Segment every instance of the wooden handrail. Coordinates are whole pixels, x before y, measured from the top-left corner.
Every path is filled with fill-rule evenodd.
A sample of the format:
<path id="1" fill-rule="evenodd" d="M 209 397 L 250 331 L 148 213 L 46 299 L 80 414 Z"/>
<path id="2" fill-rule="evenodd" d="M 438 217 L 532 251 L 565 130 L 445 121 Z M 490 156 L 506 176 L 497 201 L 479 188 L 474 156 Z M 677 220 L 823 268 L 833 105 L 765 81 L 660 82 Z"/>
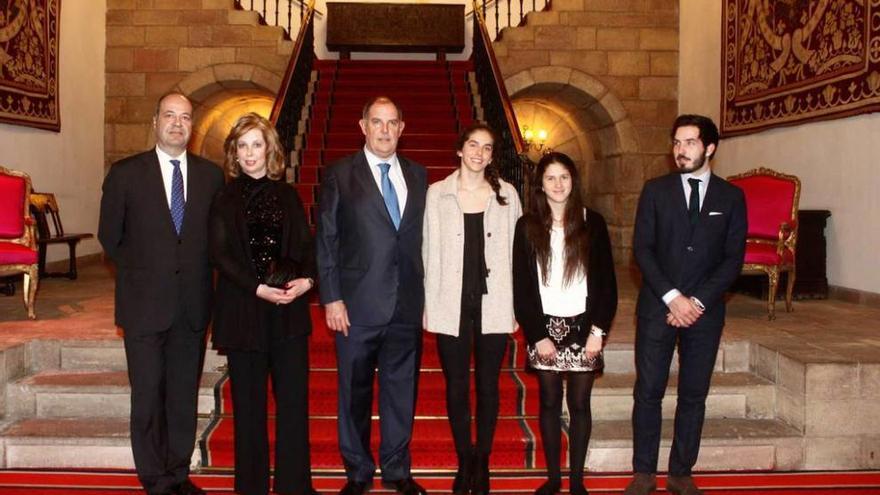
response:
<path id="1" fill-rule="evenodd" d="M 479 27 L 479 35 L 483 40 L 482 45 L 488 57 L 492 70 L 497 91 L 501 99 L 506 119 L 512 135 L 517 154 L 523 154 L 526 149 L 513 108 L 500 71 L 498 63 L 491 45 L 492 42 L 487 30 L 485 21 L 476 0 L 473 2 L 473 11 L 477 20 L 477 26 Z"/>
<path id="2" fill-rule="evenodd" d="M 315 9 L 316 0 L 309 0 L 307 9 L 302 19 L 301 25 L 295 42 L 294 49 L 283 78 L 281 86 L 276 96 L 270 116 L 270 121 L 276 125 L 294 74 L 297 63 L 300 59 L 308 29 L 310 29 Z M 307 48 L 313 50 L 313 46 Z"/>

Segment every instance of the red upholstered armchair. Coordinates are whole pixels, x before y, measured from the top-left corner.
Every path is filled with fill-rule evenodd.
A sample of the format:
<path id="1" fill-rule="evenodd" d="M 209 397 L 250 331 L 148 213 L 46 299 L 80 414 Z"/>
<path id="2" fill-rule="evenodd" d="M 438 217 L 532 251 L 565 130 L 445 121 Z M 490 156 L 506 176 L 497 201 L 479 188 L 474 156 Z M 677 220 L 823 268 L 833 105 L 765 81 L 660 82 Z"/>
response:
<path id="1" fill-rule="evenodd" d="M 795 279 L 798 207 L 801 184 L 796 176 L 783 174 L 774 170 L 763 167 L 729 177 L 729 181 L 744 190 L 747 207 L 748 229 L 746 250 L 743 274 L 766 274 L 769 279 L 768 316 L 771 320 L 775 318 L 775 302 L 780 273 L 787 272 L 787 283 L 785 299 L 787 312 L 792 311 L 792 295 Z"/>
<path id="2" fill-rule="evenodd" d="M 29 196 L 32 190 L 30 178 L 25 173 L 0 167 L 0 276 L 24 274 L 23 289 L 24 303 L 30 319 L 35 319 L 34 301 L 38 283 L 38 252 L 34 224 L 29 211 Z"/>

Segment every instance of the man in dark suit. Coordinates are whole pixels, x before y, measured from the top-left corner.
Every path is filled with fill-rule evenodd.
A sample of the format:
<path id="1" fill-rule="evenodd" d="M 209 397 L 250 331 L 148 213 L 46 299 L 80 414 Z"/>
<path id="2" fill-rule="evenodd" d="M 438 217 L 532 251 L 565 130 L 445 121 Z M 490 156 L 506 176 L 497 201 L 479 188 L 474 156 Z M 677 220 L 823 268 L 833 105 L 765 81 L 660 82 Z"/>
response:
<path id="1" fill-rule="evenodd" d="M 339 398 L 338 435 L 348 481 L 339 494 L 358 495 L 364 492 L 376 468 L 370 449 L 371 408 L 375 369 L 379 372 L 379 406 L 381 441 L 379 453 L 383 481 L 392 484 L 399 493 L 411 495 L 426 493 L 411 477 L 410 441 L 413 425 L 421 343 L 421 321 L 424 303 L 423 270 L 421 255 L 423 217 L 427 184 L 426 169 L 396 153 L 397 141 L 405 127 L 399 107 L 387 97 L 376 97 L 366 104 L 359 124 L 366 140 L 364 149 L 331 165 L 322 178 L 317 244 L 321 302 L 325 305 L 327 326 L 336 332 Z"/>
<path id="2" fill-rule="evenodd" d="M 112 165 L 103 185 L 98 237 L 106 253 L 116 263 L 115 322 L 122 328 L 131 390 L 131 444 L 138 477 L 148 494 L 200 494 L 205 493 L 189 480 L 189 464 L 195 443 L 198 385 L 205 347 L 205 331 L 209 320 L 212 278 L 207 251 L 207 220 L 211 200 L 223 183 L 222 170 L 211 162 L 186 151 L 192 129 L 192 104 L 183 94 L 171 93 L 160 98 L 152 124 L 157 141 L 156 148 L 124 159 Z"/>
<path id="3" fill-rule="evenodd" d="M 743 191 L 711 173 L 710 162 L 718 146 L 718 130 L 710 118 L 696 115 L 682 115 L 676 119 L 672 132 L 673 155 L 678 172 L 648 181 L 643 188 L 636 215 L 633 249 L 643 280 L 637 304 L 636 364 L 637 378 L 634 390 L 633 429 L 634 433 L 633 480 L 626 489 L 626 495 L 647 495 L 655 489 L 661 426 L 661 403 L 666 389 L 672 356 L 678 341 L 679 363 L 678 396 L 674 424 L 674 435 L 669 460 L 668 492 L 692 495 L 700 493 L 690 475 L 697 458 L 705 410 L 705 403 L 720 341 L 725 315 L 724 293 L 739 274 L 743 262 L 747 224 Z"/>

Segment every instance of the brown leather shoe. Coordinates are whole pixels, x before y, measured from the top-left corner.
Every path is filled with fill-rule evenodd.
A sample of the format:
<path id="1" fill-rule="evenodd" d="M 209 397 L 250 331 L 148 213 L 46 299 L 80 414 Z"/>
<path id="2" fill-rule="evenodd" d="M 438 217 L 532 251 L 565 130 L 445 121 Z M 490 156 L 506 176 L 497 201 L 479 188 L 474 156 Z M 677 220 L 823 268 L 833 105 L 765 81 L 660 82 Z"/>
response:
<path id="1" fill-rule="evenodd" d="M 626 488 L 623 495 L 650 495 L 656 488 L 656 475 L 652 473 L 635 473 L 632 480 Z"/>
<path id="2" fill-rule="evenodd" d="M 666 490 L 671 493 L 678 495 L 703 495 L 703 491 L 699 490 L 696 486 L 691 476 L 678 476 L 668 475 L 666 483 Z"/>

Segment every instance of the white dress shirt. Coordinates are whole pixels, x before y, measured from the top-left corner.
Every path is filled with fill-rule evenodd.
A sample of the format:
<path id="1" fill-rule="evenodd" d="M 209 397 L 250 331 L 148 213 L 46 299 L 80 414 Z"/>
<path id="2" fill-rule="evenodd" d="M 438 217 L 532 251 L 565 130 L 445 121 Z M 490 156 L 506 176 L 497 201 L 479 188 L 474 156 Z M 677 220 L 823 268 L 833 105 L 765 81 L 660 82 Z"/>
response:
<path id="1" fill-rule="evenodd" d="M 397 195 L 401 218 L 403 217 L 407 196 L 407 187 L 396 153 L 387 159 L 380 158 L 364 147 L 364 150 L 370 170 L 373 176 L 380 193 L 382 193 L 381 176 L 381 171 L 378 164 L 385 163 L 390 163 L 389 174 L 389 178 Z"/>
<path id="2" fill-rule="evenodd" d="M 166 199 L 170 210 L 171 206 L 171 197 L 173 174 L 174 167 L 169 160 L 179 160 L 179 165 L 183 178 L 184 200 L 186 202 L 187 192 L 187 153 L 185 152 L 176 157 L 168 155 L 156 145 L 156 152 L 158 156 L 163 183 L 166 195 Z"/>

